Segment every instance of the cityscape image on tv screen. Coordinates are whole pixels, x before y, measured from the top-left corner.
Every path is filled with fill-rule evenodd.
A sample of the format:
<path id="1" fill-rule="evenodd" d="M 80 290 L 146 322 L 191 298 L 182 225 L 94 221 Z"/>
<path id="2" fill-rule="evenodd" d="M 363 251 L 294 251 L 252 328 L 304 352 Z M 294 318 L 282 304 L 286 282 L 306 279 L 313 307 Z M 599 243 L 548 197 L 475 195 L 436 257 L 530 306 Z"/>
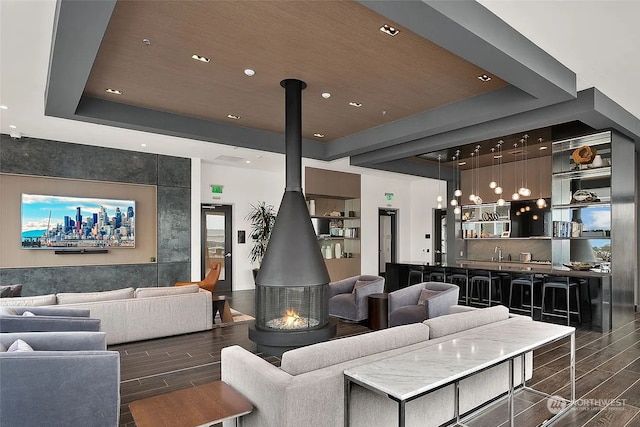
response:
<path id="1" fill-rule="evenodd" d="M 130 248 L 135 248 L 135 201 L 131 200 L 28 194 L 23 193 L 21 203 L 21 234 L 22 248 L 29 249 L 93 248 L 119 247 Z"/>

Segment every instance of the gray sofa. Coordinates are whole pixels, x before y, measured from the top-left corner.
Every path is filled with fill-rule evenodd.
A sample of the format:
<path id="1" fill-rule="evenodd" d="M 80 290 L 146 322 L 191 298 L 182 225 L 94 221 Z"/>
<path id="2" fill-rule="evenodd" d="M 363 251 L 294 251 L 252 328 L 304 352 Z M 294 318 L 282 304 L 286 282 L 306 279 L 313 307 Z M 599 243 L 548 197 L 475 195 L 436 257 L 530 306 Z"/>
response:
<path id="1" fill-rule="evenodd" d="M 89 317 L 89 310 L 60 307 L 0 307 L 0 332 L 4 333 L 9 332 L 46 332 L 79 331 L 100 332 L 100 320 Z M 34 316 L 24 316 L 25 311 L 34 314 Z"/>
<path id="2" fill-rule="evenodd" d="M 388 323 L 390 327 L 419 322 L 443 315 L 449 314 L 450 308 L 458 303 L 459 288 L 457 285 L 439 282 L 423 282 L 389 293 L 388 298 Z M 421 294 L 424 289 L 439 292 L 433 296 L 425 300 L 423 304 L 417 305 Z"/>
<path id="3" fill-rule="evenodd" d="M 368 319 L 368 296 L 372 294 L 383 292 L 385 280 L 383 277 L 370 275 L 360 275 L 333 282 L 329 284 L 329 315 L 357 322 Z"/>
<path id="4" fill-rule="evenodd" d="M 212 329 L 213 325 L 212 298 L 211 293 L 194 285 L 175 287 L 124 288 L 116 290 L 96 292 L 66 293 L 26 297 L 0 299 L 0 306 L 22 307 L 49 306 L 88 310 L 91 317 L 100 320 L 101 331 L 107 332 L 107 345 L 162 337 Z M 9 304 L 4 299 L 14 304 Z"/>
<path id="5" fill-rule="evenodd" d="M 95 427 L 116 427 L 119 422 L 120 398 L 119 391 L 120 375 L 119 352 L 106 351 L 106 335 L 101 332 L 25 332 L 25 333 L 0 333 L 0 346 L 7 348 L 17 339 L 21 339 L 31 346 L 34 351 L 24 352 L 0 352 L 1 392 L 0 399 L 0 427 L 67 427 L 72 426 Z"/>
<path id="6" fill-rule="evenodd" d="M 342 427 L 344 422 L 344 370 L 424 347 L 433 347 L 437 352 L 437 344 L 464 335 L 467 330 L 474 328 L 495 328 L 524 317 L 510 314 L 504 306 L 473 310 L 442 316 L 420 323 L 416 323 L 321 343 L 284 352 L 280 368 L 238 346 L 223 348 L 221 358 L 222 379 L 248 398 L 254 406 L 253 412 L 242 419 L 245 427 L 296 427 L 302 425 L 306 427 Z M 351 396 L 351 426 L 373 427 L 397 425 L 398 404 L 354 384 Z M 466 412 L 508 391 L 508 365 L 502 364 L 460 381 L 460 404 L 462 412 Z M 453 386 L 449 386 L 410 402 L 407 411 L 411 416 L 406 426 L 425 427 L 441 425 L 454 417 Z M 526 379 L 532 375 L 532 354 L 526 356 Z M 515 363 L 517 373 L 521 368 L 519 358 Z M 454 306 L 453 311 L 468 310 Z M 225 423 L 224 427 L 230 427 L 233 423 Z"/>

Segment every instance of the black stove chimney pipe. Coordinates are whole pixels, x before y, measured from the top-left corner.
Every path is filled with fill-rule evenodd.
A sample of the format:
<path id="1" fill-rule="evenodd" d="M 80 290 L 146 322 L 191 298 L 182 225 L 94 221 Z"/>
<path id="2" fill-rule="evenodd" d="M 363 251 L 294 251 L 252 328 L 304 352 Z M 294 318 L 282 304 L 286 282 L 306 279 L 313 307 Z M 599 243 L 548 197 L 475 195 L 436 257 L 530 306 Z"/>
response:
<path id="1" fill-rule="evenodd" d="M 285 89 L 285 121 L 286 187 L 265 255 L 256 280 L 256 286 L 316 286 L 328 284 L 330 279 L 319 246 L 302 190 L 302 91 L 307 84 L 297 79 L 286 79 L 280 83 Z"/>

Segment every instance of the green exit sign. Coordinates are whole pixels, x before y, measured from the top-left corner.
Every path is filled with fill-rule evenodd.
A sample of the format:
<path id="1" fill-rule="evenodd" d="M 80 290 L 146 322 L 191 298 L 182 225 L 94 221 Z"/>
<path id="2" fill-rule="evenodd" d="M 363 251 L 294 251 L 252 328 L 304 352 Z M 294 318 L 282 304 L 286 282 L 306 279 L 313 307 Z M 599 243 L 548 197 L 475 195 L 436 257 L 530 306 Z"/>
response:
<path id="1" fill-rule="evenodd" d="M 211 185 L 211 192 L 214 194 L 222 194 L 223 192 L 223 186 L 221 185 Z"/>
<path id="2" fill-rule="evenodd" d="M 390 201 L 393 200 L 394 194 L 392 193 L 385 193 L 386 200 Z"/>

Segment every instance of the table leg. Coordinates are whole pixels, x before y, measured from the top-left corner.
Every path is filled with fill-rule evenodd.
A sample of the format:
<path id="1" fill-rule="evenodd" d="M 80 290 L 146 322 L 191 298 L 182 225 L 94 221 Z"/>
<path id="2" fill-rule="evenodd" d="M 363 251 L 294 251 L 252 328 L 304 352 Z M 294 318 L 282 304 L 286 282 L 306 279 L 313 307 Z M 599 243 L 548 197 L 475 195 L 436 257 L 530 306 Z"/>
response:
<path id="1" fill-rule="evenodd" d="M 457 380 L 454 385 L 454 411 L 456 421 L 456 425 L 460 425 L 459 400 L 459 383 Z"/>
<path id="2" fill-rule="evenodd" d="M 398 422 L 399 427 L 405 427 L 405 402 L 403 401 L 399 401 L 399 415 L 398 413 L 399 419 L 399 424 Z"/>
<path id="3" fill-rule="evenodd" d="M 348 377 L 345 376 L 344 381 L 344 427 L 348 427 L 350 422 L 349 418 L 350 414 L 349 407 L 350 401 L 351 383 Z"/>
<path id="4" fill-rule="evenodd" d="M 570 340 L 571 344 L 570 345 L 570 371 L 571 393 L 571 404 L 575 404 L 575 330 L 571 335 Z"/>
<path id="5" fill-rule="evenodd" d="M 509 421 L 509 425 L 512 427 L 514 426 L 514 357 L 509 360 L 509 394 L 508 403 Z"/>

